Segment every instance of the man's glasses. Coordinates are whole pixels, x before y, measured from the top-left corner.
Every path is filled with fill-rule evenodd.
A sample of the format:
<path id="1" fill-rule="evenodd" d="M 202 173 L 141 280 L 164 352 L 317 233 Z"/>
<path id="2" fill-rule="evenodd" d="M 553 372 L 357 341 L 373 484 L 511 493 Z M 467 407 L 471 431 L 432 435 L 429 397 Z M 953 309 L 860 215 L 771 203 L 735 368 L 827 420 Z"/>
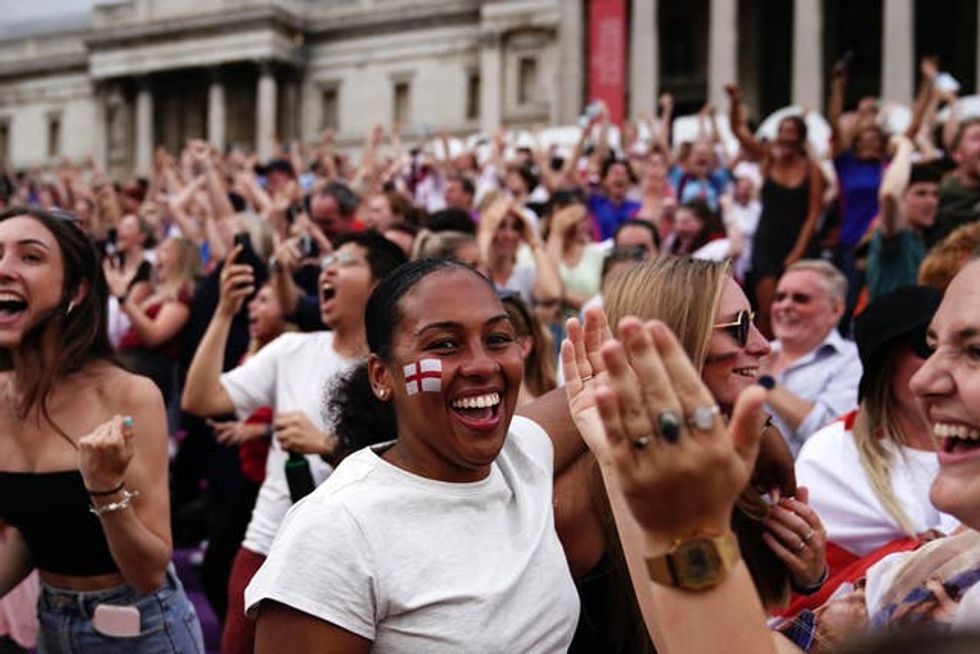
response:
<path id="1" fill-rule="evenodd" d="M 794 304 L 807 304 L 812 300 L 812 296 L 802 293 L 789 293 L 782 291 L 777 291 L 774 295 L 774 302 L 780 302 L 788 298 L 791 299 Z"/>
<path id="2" fill-rule="evenodd" d="M 754 312 L 743 310 L 736 313 L 736 319 L 731 322 L 723 323 L 712 325 L 716 329 L 723 329 L 733 337 L 740 347 L 745 347 L 747 343 L 749 333 L 751 329 L 755 316 Z"/>
<path id="3" fill-rule="evenodd" d="M 333 266 L 344 267 L 348 267 L 362 263 L 363 260 L 355 255 L 344 251 L 339 251 L 324 256 L 321 261 L 321 269 L 325 270 Z"/>

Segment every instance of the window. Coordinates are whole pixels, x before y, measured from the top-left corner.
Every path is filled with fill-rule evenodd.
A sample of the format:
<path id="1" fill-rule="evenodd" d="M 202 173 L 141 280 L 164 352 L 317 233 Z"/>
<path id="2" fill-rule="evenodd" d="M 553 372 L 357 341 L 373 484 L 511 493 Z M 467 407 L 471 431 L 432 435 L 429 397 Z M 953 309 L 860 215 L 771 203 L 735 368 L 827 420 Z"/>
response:
<path id="1" fill-rule="evenodd" d="M 466 116 L 466 120 L 475 120 L 480 117 L 481 85 L 481 79 L 478 72 L 470 72 L 467 79 Z"/>
<path id="2" fill-rule="evenodd" d="M 520 57 L 518 64 L 518 104 L 522 105 L 534 102 L 537 98 L 537 79 L 538 75 L 537 64 L 537 60 L 532 57 Z"/>
<path id="3" fill-rule="evenodd" d="M 47 130 L 48 156 L 53 157 L 60 155 L 62 151 L 62 128 L 62 121 L 60 113 L 52 113 L 48 115 Z"/>
<path id="4" fill-rule="evenodd" d="M 339 128 L 339 91 L 337 87 L 332 87 L 324 90 L 322 94 L 322 129 L 331 128 L 338 132 Z"/>
<path id="5" fill-rule="evenodd" d="M 410 120 L 410 83 L 407 81 L 399 81 L 394 84 L 393 120 L 400 126 L 406 126 Z"/>

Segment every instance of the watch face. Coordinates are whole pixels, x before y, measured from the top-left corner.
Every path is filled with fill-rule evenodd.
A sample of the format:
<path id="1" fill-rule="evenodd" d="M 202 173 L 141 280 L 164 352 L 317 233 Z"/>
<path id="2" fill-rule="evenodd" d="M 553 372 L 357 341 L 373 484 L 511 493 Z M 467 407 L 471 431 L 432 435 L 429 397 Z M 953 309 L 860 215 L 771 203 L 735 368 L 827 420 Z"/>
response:
<path id="1" fill-rule="evenodd" d="M 704 539 L 686 542 L 679 546 L 672 557 L 678 579 L 683 587 L 700 588 L 711 586 L 717 583 L 724 572 L 723 565 L 716 546 L 712 541 Z"/>

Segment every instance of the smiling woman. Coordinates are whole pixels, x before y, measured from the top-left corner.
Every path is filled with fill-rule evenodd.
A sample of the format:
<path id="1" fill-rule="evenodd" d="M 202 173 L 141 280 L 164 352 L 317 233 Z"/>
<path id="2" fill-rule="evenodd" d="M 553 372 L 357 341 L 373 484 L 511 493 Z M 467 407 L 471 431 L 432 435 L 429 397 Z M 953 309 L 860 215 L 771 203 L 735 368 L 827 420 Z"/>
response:
<path id="1" fill-rule="evenodd" d="M 393 421 L 377 420 L 386 442 L 350 454 L 329 479 L 287 516 L 268 559 L 246 590 L 246 606 L 259 613 L 256 652 L 277 652 L 286 641 L 292 651 L 397 651 L 406 652 L 509 651 L 566 651 L 579 616 L 577 594 L 554 524 L 552 486 L 557 457 L 547 434 L 534 421 L 513 417 L 523 373 L 522 353 L 513 325 L 489 281 L 470 267 L 447 261 L 422 260 L 404 265 L 375 287 L 364 313 L 370 354 L 365 371 L 371 394 L 393 411 Z"/>
<path id="2" fill-rule="evenodd" d="M 0 597 L 36 567 L 41 580 L 39 651 L 160 652 L 200 652 L 204 649 L 196 616 L 170 565 L 171 546 L 165 420 L 162 397 L 150 381 L 123 371 L 114 361 L 107 333 L 107 289 L 93 245 L 69 215 L 19 207 L 0 214 L 0 350 L 7 365 L 0 379 L 0 526 L 12 527 L 0 554 Z"/>

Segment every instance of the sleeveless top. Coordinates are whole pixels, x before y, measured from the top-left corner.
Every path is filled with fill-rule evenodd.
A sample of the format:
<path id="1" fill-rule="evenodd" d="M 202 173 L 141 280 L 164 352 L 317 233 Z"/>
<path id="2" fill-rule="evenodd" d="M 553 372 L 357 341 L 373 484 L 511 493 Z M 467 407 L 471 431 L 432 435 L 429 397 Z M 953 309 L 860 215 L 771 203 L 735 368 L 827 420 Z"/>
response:
<path id="1" fill-rule="evenodd" d="M 78 469 L 52 472 L 0 472 L 0 520 L 19 530 L 30 552 L 32 563 L 37 569 L 57 574 L 75 576 L 92 576 L 120 572 L 113 559 L 99 519 L 91 513 L 88 493 Z"/>
<path id="2" fill-rule="evenodd" d="M 783 186 L 769 176 L 765 178 L 761 192 L 762 209 L 757 228 L 752 243 L 752 263 L 751 268 L 757 278 L 782 275 L 783 269 L 783 261 L 793 248 L 806 220 L 809 205 L 810 183 L 809 164 L 802 183 L 794 187 Z M 809 250 L 815 249 L 815 240 L 811 240 Z M 810 251 L 804 254 L 804 258 L 810 255 Z"/>

